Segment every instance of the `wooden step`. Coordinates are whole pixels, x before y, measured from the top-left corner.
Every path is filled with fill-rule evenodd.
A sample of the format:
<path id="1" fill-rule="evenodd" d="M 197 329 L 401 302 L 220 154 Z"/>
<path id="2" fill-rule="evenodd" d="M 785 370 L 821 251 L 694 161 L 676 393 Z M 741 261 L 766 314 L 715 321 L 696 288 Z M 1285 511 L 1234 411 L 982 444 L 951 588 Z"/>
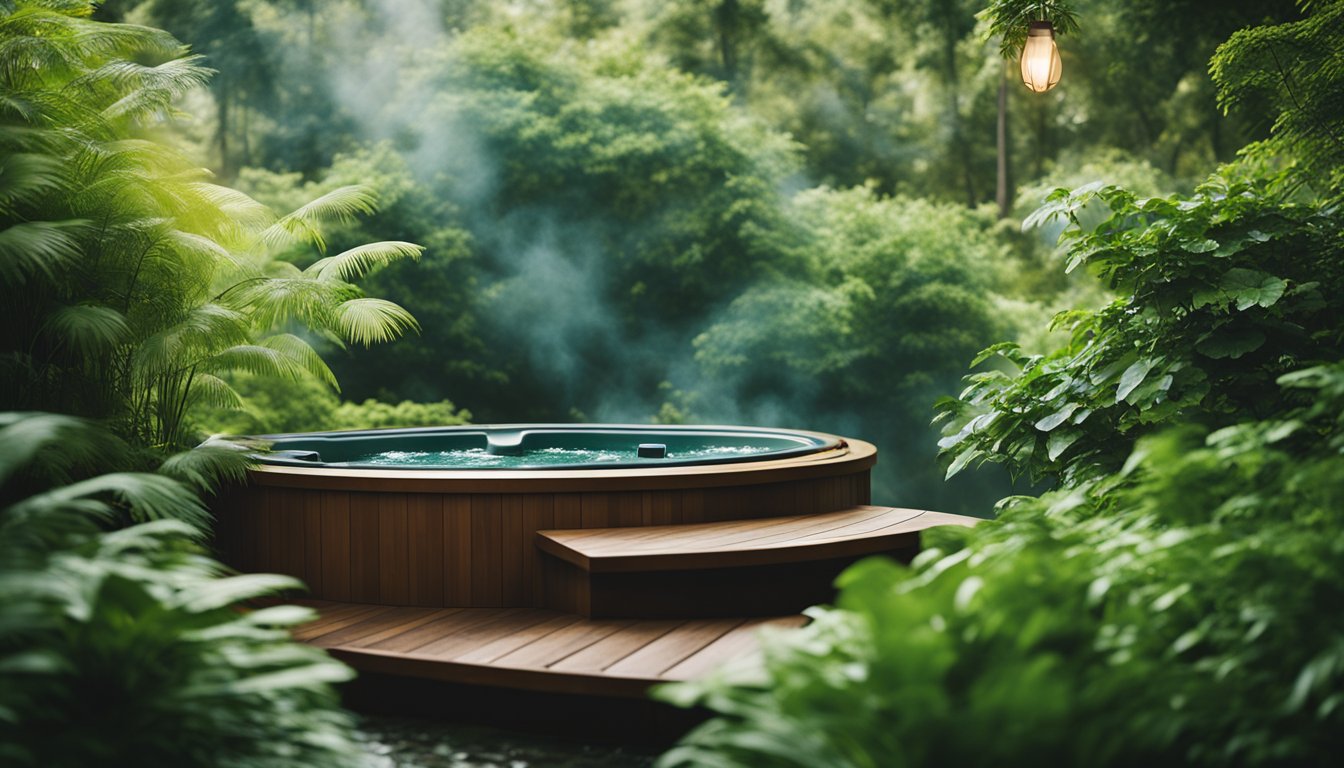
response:
<path id="1" fill-rule="evenodd" d="M 823 514 L 684 525 L 538 531 L 536 546 L 552 558 L 545 561 L 546 605 L 592 617 L 636 616 L 644 618 L 695 615 L 761 615 L 793 611 L 831 598 L 833 578 L 851 562 L 868 555 L 885 554 L 907 560 L 919 551 L 921 530 L 944 525 L 974 526 L 977 519 L 928 511 L 872 506 L 860 506 Z"/>
<path id="2" fill-rule="evenodd" d="M 756 618 L 741 617 L 680 620 L 590 620 L 575 615 L 546 610 L 507 608 L 410 608 L 311 601 L 297 601 L 319 610 L 320 618 L 295 630 L 295 638 L 323 649 L 361 671 L 436 680 L 449 683 L 600 696 L 643 697 L 652 684 L 696 678 L 726 663 L 750 664 L 758 659 L 757 632 L 764 627 L 785 628 L 801 626 L 807 619 L 797 615 Z"/>

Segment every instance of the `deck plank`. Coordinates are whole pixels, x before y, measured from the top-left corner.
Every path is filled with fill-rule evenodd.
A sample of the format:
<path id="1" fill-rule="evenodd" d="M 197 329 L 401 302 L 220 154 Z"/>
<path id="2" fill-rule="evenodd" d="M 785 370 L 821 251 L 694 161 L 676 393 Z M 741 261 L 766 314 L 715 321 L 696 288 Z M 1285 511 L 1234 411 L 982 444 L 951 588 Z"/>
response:
<path id="1" fill-rule="evenodd" d="M 333 656 L 363 671 L 517 689 L 621 697 L 642 697 L 651 684 L 688 679 L 734 658 L 749 662 L 756 649 L 756 630 L 764 626 L 799 627 L 806 619 L 800 615 L 757 620 L 589 620 L 573 614 L 530 609 L 388 607 L 384 605 L 298 601 L 322 611 L 321 618 L 294 631 L 297 639 L 328 650 Z"/>
<path id="2" fill-rule="evenodd" d="M 667 671 L 745 622 L 743 619 L 727 619 L 692 620 L 653 640 L 646 645 L 605 669 L 604 673 L 608 675 L 649 678 L 659 678 Z"/>

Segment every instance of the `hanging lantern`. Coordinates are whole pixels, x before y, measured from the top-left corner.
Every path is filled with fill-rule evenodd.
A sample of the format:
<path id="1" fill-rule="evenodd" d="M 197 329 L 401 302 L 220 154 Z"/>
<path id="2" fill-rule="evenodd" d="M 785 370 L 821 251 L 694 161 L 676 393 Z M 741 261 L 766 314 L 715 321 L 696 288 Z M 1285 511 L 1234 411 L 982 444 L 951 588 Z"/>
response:
<path id="1" fill-rule="evenodd" d="M 1050 21 L 1036 21 L 1029 24 L 1027 39 L 1021 55 L 1021 72 L 1024 84 L 1034 92 L 1043 93 L 1054 87 L 1059 82 L 1062 71 L 1062 63 L 1054 38 L 1054 28 Z"/>

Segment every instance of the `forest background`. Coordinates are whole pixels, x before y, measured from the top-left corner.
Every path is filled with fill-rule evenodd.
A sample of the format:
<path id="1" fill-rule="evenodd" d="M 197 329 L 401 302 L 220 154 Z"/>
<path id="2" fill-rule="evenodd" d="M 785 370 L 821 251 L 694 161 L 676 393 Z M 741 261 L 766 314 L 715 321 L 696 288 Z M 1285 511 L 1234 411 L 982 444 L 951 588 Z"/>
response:
<path id="1" fill-rule="evenodd" d="M 1252 106 L 1223 117 L 1205 71 L 1216 44 L 1246 24 L 1296 15 L 1293 3 L 1079 3 L 1089 31 L 1063 41 L 1066 85 L 1043 95 L 1029 93 L 985 37 L 977 2 L 737 0 L 534 2 L 157 0 L 104 3 L 95 18 L 152 23 L 190 45 L 217 74 L 179 106 L 190 118 L 164 127 L 165 138 L 216 171 L 218 180 L 282 210 L 349 183 L 370 184 L 379 195 L 379 213 L 329 235 L 332 252 L 375 239 L 423 244 L 423 259 L 389 266 L 367 277 L 369 291 L 402 305 L 420 321 L 419 335 L 373 349 L 321 347 L 342 390 L 311 378 L 304 387 L 232 373 L 248 410 L 201 417 L 199 431 L 243 433 L 435 423 L 565 421 L 735 423 L 815 429 L 871 440 L 882 451 L 874 488 L 878 502 L 983 515 L 1009 489 L 1006 477 L 989 471 L 942 481 L 931 403 L 957 391 L 967 363 L 981 348 L 1007 337 L 1039 352 L 1048 318 L 1058 310 L 1105 303 L 1107 293 L 1087 274 L 1066 278 L 1052 254 L 1055 231 L 1022 233 L 1019 222 L 1053 188 L 1103 180 L 1149 194 L 1184 191 L 1270 125 Z M 1000 189 L 996 134 L 1000 97 L 1006 110 L 1006 176 Z M 286 256 L 304 266 L 315 257 L 302 247 Z"/>
<path id="2" fill-rule="evenodd" d="M 729 421 L 811 428 L 871 439 L 881 447 L 877 501 L 997 517 L 971 531 L 935 531 L 911 568 L 873 558 L 844 573 L 836 608 L 813 607 L 807 628 L 767 639 L 763 679 L 712 678 L 657 694 L 721 712 L 662 759 L 665 766 L 1086 763 L 1312 764 L 1342 748 L 1344 416 L 1341 195 L 1344 184 L 1344 3 L 1071 2 L 1086 32 L 1063 37 L 1065 83 L 1043 96 L 1026 94 L 985 30 L 1017 1 L 967 2 L 356 2 L 0 0 L 0 328 L 0 639 L 0 760 L 21 765 L 273 765 L 358 763 L 351 727 L 330 686 L 353 673 L 287 635 L 312 612 L 288 605 L 241 613 L 238 602 L 301 587 L 286 577 L 234 574 L 208 557 L 210 493 L 242 477 L 250 445 L 203 437 L 285 430 L 522 420 Z"/>

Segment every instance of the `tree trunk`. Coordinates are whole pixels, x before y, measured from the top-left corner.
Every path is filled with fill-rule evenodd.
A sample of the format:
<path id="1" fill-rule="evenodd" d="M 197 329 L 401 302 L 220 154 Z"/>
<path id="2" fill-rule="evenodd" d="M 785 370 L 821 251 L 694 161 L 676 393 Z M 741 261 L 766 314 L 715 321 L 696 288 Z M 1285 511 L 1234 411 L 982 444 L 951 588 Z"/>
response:
<path id="1" fill-rule="evenodd" d="M 217 124 L 216 142 L 219 154 L 219 163 L 220 175 L 223 180 L 228 180 L 232 178 L 232 170 L 228 136 L 229 126 L 229 94 L 226 88 L 220 88 L 216 93 L 217 115 Z"/>
<path id="2" fill-rule="evenodd" d="M 1011 211 L 1013 199 L 1013 187 L 1010 175 L 1009 153 L 1008 100 L 1008 87 L 1009 83 L 1007 63 L 1005 61 L 998 92 L 997 149 L 997 170 L 996 199 L 1000 218 L 1007 218 Z"/>

